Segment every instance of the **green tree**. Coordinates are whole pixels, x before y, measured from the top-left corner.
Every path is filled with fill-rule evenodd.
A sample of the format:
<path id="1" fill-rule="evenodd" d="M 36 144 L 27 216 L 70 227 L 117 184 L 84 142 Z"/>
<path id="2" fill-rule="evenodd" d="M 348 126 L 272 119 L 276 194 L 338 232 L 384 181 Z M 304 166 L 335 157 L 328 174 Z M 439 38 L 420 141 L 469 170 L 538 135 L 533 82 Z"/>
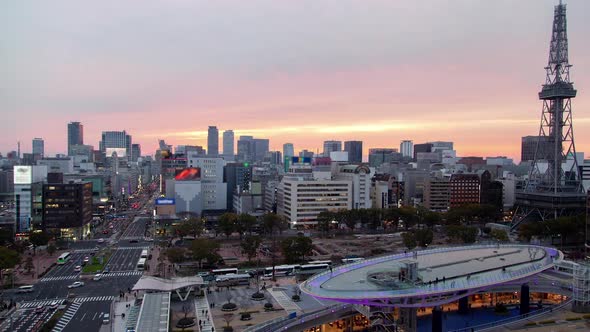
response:
<path id="1" fill-rule="evenodd" d="M 407 250 L 411 250 L 414 249 L 417 245 L 416 237 L 414 233 L 410 232 L 406 232 L 402 233 L 402 239 L 405 247 L 409 249 Z"/>
<path id="2" fill-rule="evenodd" d="M 265 233 L 271 235 L 277 232 L 280 234 L 288 228 L 288 223 L 280 216 L 276 214 L 272 213 L 268 213 L 263 216 L 263 226 Z"/>
<path id="3" fill-rule="evenodd" d="M 466 244 L 474 243 L 477 239 L 478 229 L 475 227 L 459 225 L 448 225 L 446 228 L 447 237 L 448 236 L 453 239 L 461 241 Z"/>
<path id="4" fill-rule="evenodd" d="M 48 245 L 47 250 L 47 252 L 51 257 L 57 250 L 56 246 L 52 243 Z"/>
<path id="5" fill-rule="evenodd" d="M 199 263 L 199 266 L 202 266 L 202 261 L 205 260 L 212 262 L 219 260 L 220 256 L 218 255 L 219 245 L 217 241 L 204 238 L 199 238 L 192 241 L 191 244 L 190 249 L 193 259 Z"/>
<path id="6" fill-rule="evenodd" d="M 329 236 L 331 225 L 333 220 L 335 220 L 335 216 L 333 212 L 327 211 L 321 211 L 317 218 L 318 225 L 317 223 L 317 229 L 321 231 L 324 236 Z"/>
<path id="7" fill-rule="evenodd" d="M 353 210 L 342 210 L 338 212 L 338 219 L 344 223 L 349 229 L 352 233 L 353 232 L 355 227 L 358 222 L 358 213 Z"/>
<path id="8" fill-rule="evenodd" d="M 425 247 L 432 243 L 433 239 L 433 234 L 432 230 L 428 229 L 420 229 L 415 231 L 415 239 L 418 245 L 422 247 Z"/>
<path id="9" fill-rule="evenodd" d="M 9 249 L 5 247 L 0 247 L 0 281 L 4 279 L 3 278 L 2 271 L 5 269 L 11 269 L 19 263 L 20 263 L 20 254 L 16 251 Z"/>
<path id="10" fill-rule="evenodd" d="M 236 226 L 237 216 L 235 213 L 231 213 L 227 212 L 229 213 L 224 213 L 220 218 L 218 224 L 219 230 L 227 236 L 228 240 L 232 233 L 236 230 Z"/>
<path id="11" fill-rule="evenodd" d="M 252 230 L 256 223 L 256 217 L 253 216 L 246 213 L 241 213 L 243 214 L 238 215 L 236 223 L 236 229 L 238 232 L 241 240 L 244 234 L 247 232 L 251 235 L 252 234 Z"/>
<path id="12" fill-rule="evenodd" d="M 198 237 L 202 234 L 204 226 L 203 222 L 200 218 L 194 217 L 182 221 L 178 224 L 174 226 L 173 231 L 177 236 L 182 237 L 190 235 L 194 237 Z"/>
<path id="13" fill-rule="evenodd" d="M 34 269 L 33 258 L 30 256 L 29 255 L 25 261 L 24 267 L 26 270 L 28 275 L 29 274 L 30 274 L 32 269 Z"/>
<path id="14" fill-rule="evenodd" d="M 258 249 L 262 241 L 260 237 L 258 236 L 253 236 L 249 235 L 251 236 L 246 236 L 241 242 L 240 244 L 243 251 L 247 256 L 249 262 L 256 256 Z"/>
<path id="15" fill-rule="evenodd" d="M 29 236 L 29 241 L 33 244 L 34 252 L 35 254 L 37 246 L 42 246 L 47 245 L 50 239 L 50 237 L 47 233 L 43 232 L 31 232 Z"/>
<path id="16" fill-rule="evenodd" d="M 490 232 L 490 236 L 500 242 L 507 242 L 509 239 L 507 234 L 505 230 L 496 229 L 492 229 Z"/>
<path id="17" fill-rule="evenodd" d="M 175 247 L 171 247 L 166 250 L 165 254 L 168 259 L 169 262 L 174 263 L 180 263 L 186 260 L 185 255 L 186 250 L 183 248 Z"/>
<path id="18" fill-rule="evenodd" d="M 287 263 L 292 263 L 305 260 L 305 256 L 311 255 L 313 247 L 311 238 L 300 235 L 296 236 L 287 238 L 282 241 L 280 246 L 284 256 Z"/>

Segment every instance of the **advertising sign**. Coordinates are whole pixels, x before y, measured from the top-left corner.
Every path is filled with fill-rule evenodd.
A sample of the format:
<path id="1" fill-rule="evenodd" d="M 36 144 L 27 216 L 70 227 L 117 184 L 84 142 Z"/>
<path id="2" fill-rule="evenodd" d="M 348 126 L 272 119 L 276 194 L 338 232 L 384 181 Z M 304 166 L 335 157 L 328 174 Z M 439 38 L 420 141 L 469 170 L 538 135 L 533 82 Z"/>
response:
<path id="1" fill-rule="evenodd" d="M 201 176 L 200 168 L 186 168 L 176 172 L 175 179 L 175 180 L 180 181 L 191 181 L 198 180 L 202 177 Z"/>
<path id="2" fill-rule="evenodd" d="M 32 166 L 14 166 L 14 184 L 31 184 L 32 182 Z"/>
<path id="3" fill-rule="evenodd" d="M 173 198 L 159 198 L 155 200 L 155 205 L 175 205 L 175 199 Z"/>
<path id="4" fill-rule="evenodd" d="M 106 148 L 106 149 L 105 153 L 106 157 L 112 157 L 113 153 L 117 153 L 116 154 L 118 158 L 123 158 L 127 157 L 126 152 L 126 148 Z"/>

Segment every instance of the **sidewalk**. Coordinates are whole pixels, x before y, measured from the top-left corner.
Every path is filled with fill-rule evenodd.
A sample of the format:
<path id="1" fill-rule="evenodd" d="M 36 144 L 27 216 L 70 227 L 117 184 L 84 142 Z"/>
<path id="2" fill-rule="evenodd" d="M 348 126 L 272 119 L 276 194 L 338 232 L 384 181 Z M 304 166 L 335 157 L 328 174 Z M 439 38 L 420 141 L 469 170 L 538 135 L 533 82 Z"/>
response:
<path id="1" fill-rule="evenodd" d="M 195 297 L 194 304 L 195 302 L 196 323 L 201 322 L 200 329 L 201 332 L 211 332 L 215 331 L 214 326 L 213 318 L 210 310 L 210 306 L 206 295 L 202 297 Z"/>
<path id="2" fill-rule="evenodd" d="M 118 301 L 116 299 L 113 303 L 113 307 L 111 313 L 111 324 L 107 327 L 101 328 L 100 332 L 126 332 L 126 324 L 127 320 L 125 320 L 129 317 L 128 310 L 133 306 L 135 299 L 127 301 Z M 122 314 L 125 314 L 125 318 L 122 317 Z"/>
<path id="3" fill-rule="evenodd" d="M 32 256 L 32 251 L 26 251 L 21 257 L 21 263 L 15 267 L 15 278 L 14 280 L 15 284 L 33 284 L 37 282 L 39 278 L 38 275 L 44 275 L 56 262 L 58 256 L 66 250 L 56 251 L 51 257 L 47 252 L 38 250 L 36 255 Z M 26 269 L 24 267 L 28 256 L 31 256 L 33 260 L 34 267 L 31 269 L 31 273 L 27 273 Z"/>

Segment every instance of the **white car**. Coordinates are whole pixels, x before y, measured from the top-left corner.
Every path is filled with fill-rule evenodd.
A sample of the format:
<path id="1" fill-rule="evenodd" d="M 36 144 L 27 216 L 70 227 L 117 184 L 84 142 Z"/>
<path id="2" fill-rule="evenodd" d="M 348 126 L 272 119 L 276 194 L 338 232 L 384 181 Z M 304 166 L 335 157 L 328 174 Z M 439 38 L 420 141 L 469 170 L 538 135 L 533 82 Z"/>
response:
<path id="1" fill-rule="evenodd" d="M 73 284 L 69 285 L 68 284 L 68 288 L 75 288 L 84 286 L 84 282 L 78 281 L 74 282 Z"/>
<path id="2" fill-rule="evenodd" d="M 79 265 L 77 266 L 75 266 L 74 271 L 75 272 L 80 272 L 81 270 L 81 266 Z"/>
<path id="3" fill-rule="evenodd" d="M 93 278 L 94 281 L 98 281 L 101 280 L 102 276 L 102 274 L 98 273 L 100 274 L 95 274 Z"/>
<path id="4" fill-rule="evenodd" d="M 105 240 L 103 238 L 99 238 L 97 242 L 100 243 L 104 243 Z"/>

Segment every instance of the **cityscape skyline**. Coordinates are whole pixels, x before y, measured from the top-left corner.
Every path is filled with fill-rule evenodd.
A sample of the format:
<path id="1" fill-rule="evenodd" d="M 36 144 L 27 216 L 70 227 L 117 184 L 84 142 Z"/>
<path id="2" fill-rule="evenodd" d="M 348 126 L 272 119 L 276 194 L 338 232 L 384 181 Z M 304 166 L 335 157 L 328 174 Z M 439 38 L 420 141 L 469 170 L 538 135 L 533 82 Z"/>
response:
<path id="1" fill-rule="evenodd" d="M 397 147 L 402 139 L 410 139 L 417 143 L 438 140 L 454 140 L 459 155 L 505 155 L 520 160 L 520 137 L 537 134 L 539 121 L 537 94 L 547 59 L 552 2 L 524 1 L 509 6 L 499 3 L 457 2 L 449 4 L 412 5 L 373 3 L 362 13 L 353 2 L 343 2 L 333 8 L 326 4 L 317 4 L 315 9 L 288 44 L 282 44 L 279 35 L 292 30 L 294 22 L 304 18 L 303 4 L 267 4 L 264 11 L 276 20 L 287 22 L 277 27 L 278 32 L 267 31 L 265 24 L 251 25 L 257 17 L 254 11 L 236 2 L 229 4 L 169 4 L 161 18 L 162 26 L 145 30 L 159 38 L 178 37 L 168 52 L 138 58 L 149 44 L 124 45 L 125 41 L 150 23 L 144 16 L 162 9 L 155 5 L 129 10 L 100 21 L 92 18 L 92 10 L 75 17 L 67 16 L 62 22 L 52 19 L 65 5 L 80 8 L 69 2 L 31 11 L 26 3 L 15 4 L 7 10 L 5 23 L 13 32 L 5 44 L 8 68 L 0 111 L 13 120 L 1 123 L 0 151 L 16 150 L 16 141 L 29 142 L 36 137 L 44 138 L 46 154 L 66 153 L 64 124 L 74 120 L 85 124 L 85 142 L 97 147 L 102 131 L 127 130 L 146 153 L 157 150 L 157 139 L 164 139 L 172 145 L 191 144 L 206 146 L 207 125 L 217 125 L 221 130 L 233 129 L 236 136 L 251 135 L 270 139 L 271 150 L 282 150 L 282 143 L 293 142 L 297 150 L 321 150 L 324 139 L 362 140 L 365 157 L 369 148 Z M 582 40 L 590 25 L 582 16 L 590 7 L 587 2 L 570 0 L 569 25 L 571 63 L 574 67 L 573 81 L 580 91 L 587 91 L 590 72 L 589 48 Z M 225 41 L 216 49 L 222 57 L 214 58 L 215 52 L 194 46 L 200 41 L 213 42 L 188 21 L 197 6 L 205 14 L 220 11 L 248 28 L 237 36 L 224 29 L 222 24 L 208 20 L 203 23 Z M 587 114 L 590 102 L 582 93 L 576 100 L 575 129 L 579 151 L 590 151 L 590 118 Z M 452 12 L 473 14 L 448 17 L 437 15 L 442 6 Z M 100 53 L 94 53 L 86 38 L 101 41 Z M 396 23 L 413 31 L 410 37 L 399 34 Z M 294 48 L 302 55 L 295 60 L 288 53 Z M 352 32 L 345 43 L 340 40 L 343 31 Z M 176 53 L 178 63 L 162 62 Z M 308 34 L 320 28 L 325 32 L 313 38 Z M 254 33 L 260 33 L 260 41 L 248 39 Z M 323 12 L 329 9 L 338 10 L 334 17 Z M 438 34 L 435 43 L 430 39 L 435 28 Z M 67 29 L 73 24 L 80 29 L 75 33 Z M 178 57 L 183 51 L 196 57 Z M 109 2 L 95 7 L 104 10 Z M 41 39 L 52 40 L 52 44 L 43 43 Z M 39 54 L 48 55 L 40 62 Z M 309 39 L 312 47 L 302 42 Z M 175 20 L 188 25 L 173 24 Z"/>

